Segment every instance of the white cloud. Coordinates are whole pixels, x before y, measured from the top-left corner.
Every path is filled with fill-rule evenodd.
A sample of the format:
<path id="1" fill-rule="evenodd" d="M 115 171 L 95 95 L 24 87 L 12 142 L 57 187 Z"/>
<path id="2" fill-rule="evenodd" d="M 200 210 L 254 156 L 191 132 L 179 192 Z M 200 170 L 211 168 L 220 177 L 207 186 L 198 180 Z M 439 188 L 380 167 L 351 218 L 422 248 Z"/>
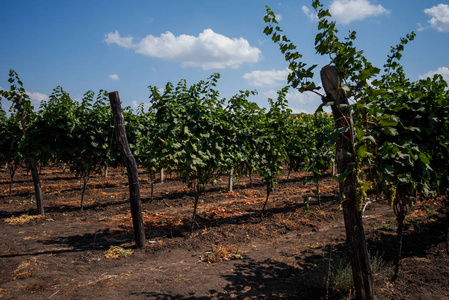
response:
<path id="1" fill-rule="evenodd" d="M 333 18 L 339 23 L 344 24 L 348 24 L 353 21 L 363 20 L 369 17 L 387 14 L 391 13 L 381 5 L 375 5 L 371 4 L 369 0 L 334 0 L 330 5 L 329 10 Z"/>
<path id="2" fill-rule="evenodd" d="M 440 74 L 442 75 L 444 80 L 449 84 L 449 68 L 447 67 L 441 67 L 436 70 L 432 70 L 423 75 L 420 75 L 419 78 L 421 79 L 425 79 L 429 77 L 432 78 L 436 74 Z"/>
<path id="3" fill-rule="evenodd" d="M 293 104 L 293 103 L 298 104 L 302 106 L 312 106 L 316 109 L 322 102 L 321 97 L 320 97 L 314 93 L 309 92 L 303 93 L 301 93 L 297 90 L 290 90 L 286 97 L 289 102 Z"/>
<path id="4" fill-rule="evenodd" d="M 119 80 L 119 76 L 116 74 L 111 74 L 110 73 L 109 78 L 115 80 Z"/>
<path id="5" fill-rule="evenodd" d="M 264 97 L 273 99 L 277 99 L 277 91 L 275 90 L 269 90 L 263 93 Z"/>
<path id="6" fill-rule="evenodd" d="M 321 97 L 314 93 L 309 92 L 301 93 L 297 90 L 289 90 L 286 96 L 289 106 L 293 113 L 298 113 L 302 112 L 309 113 L 314 113 L 319 106 L 322 102 Z M 262 94 L 265 98 L 277 99 L 278 95 L 276 90 L 270 90 Z M 326 108 L 324 109 L 327 111 L 330 109 Z"/>
<path id="7" fill-rule="evenodd" d="M 29 92 L 27 91 L 26 93 L 30 98 L 31 101 L 39 102 L 46 101 L 48 100 L 49 96 L 45 94 L 37 92 Z"/>
<path id="8" fill-rule="evenodd" d="M 37 92 L 33 92 L 25 91 L 26 95 L 28 95 L 29 96 L 31 101 L 41 103 L 39 102 L 46 101 L 49 99 L 49 96 L 45 94 Z M 4 90 L 6 89 L 2 89 L 4 88 L 0 86 L 0 90 Z M 7 102 L 9 101 L 4 101 Z"/>
<path id="9" fill-rule="evenodd" d="M 133 100 L 132 103 L 132 107 L 134 110 L 138 110 L 140 108 L 138 107 L 142 105 L 141 103 L 140 105 L 137 101 Z M 150 103 L 143 103 L 143 108 L 146 113 L 150 107 Z"/>
<path id="10" fill-rule="evenodd" d="M 318 20 L 317 14 L 314 12 L 310 11 L 310 10 L 307 6 L 303 5 L 302 8 L 303 13 L 311 20 L 309 21 L 314 21 Z"/>
<path id="11" fill-rule="evenodd" d="M 133 38 L 131 37 L 121 37 L 117 30 L 113 33 L 112 32 L 105 35 L 105 37 L 104 41 L 108 44 L 116 44 L 123 47 L 128 48 L 134 47 L 133 46 Z"/>
<path id="12" fill-rule="evenodd" d="M 421 25 L 423 24 L 420 23 L 417 23 L 418 28 L 417 31 L 420 32 L 428 28 L 425 27 Z"/>
<path id="13" fill-rule="evenodd" d="M 431 19 L 427 22 L 429 22 L 431 27 L 439 31 L 440 32 L 449 32 L 449 5 L 440 3 L 436 6 L 434 6 L 430 8 L 424 10 L 424 14 L 425 13 L 431 17 Z"/>
<path id="14" fill-rule="evenodd" d="M 282 20 L 283 16 L 282 18 L 282 15 L 278 14 L 275 14 L 275 17 L 278 22 Z"/>
<path id="15" fill-rule="evenodd" d="M 270 71 L 259 71 L 257 70 L 249 73 L 245 73 L 243 76 L 244 79 L 248 81 L 250 86 L 262 87 L 277 86 L 283 84 L 281 83 L 287 84 L 287 77 L 289 73 L 289 69 L 281 70 L 274 70 L 274 69 Z"/>
<path id="16" fill-rule="evenodd" d="M 174 36 L 171 32 L 167 32 L 157 37 L 149 35 L 137 42 L 131 37 L 122 38 L 118 32 L 108 33 L 105 37 L 104 41 L 109 44 L 116 44 L 125 48 L 132 48 L 137 53 L 152 57 L 158 58 L 173 62 L 179 62 L 185 67 L 200 67 L 204 69 L 212 69 L 216 68 L 221 69 L 228 67 L 236 68 L 245 63 L 257 62 L 261 56 L 261 50 L 255 47 L 251 47 L 248 41 L 242 38 L 234 38 L 232 39 L 217 33 L 210 29 L 206 29 L 196 37 L 184 34 L 179 36 Z"/>

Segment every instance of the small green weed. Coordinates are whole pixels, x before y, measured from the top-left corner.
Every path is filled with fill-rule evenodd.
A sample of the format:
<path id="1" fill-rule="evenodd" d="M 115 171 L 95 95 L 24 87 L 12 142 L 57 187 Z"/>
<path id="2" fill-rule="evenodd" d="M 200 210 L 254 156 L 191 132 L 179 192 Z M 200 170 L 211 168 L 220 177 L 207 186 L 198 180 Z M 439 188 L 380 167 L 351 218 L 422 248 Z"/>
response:
<path id="1" fill-rule="evenodd" d="M 390 231 L 394 229 L 392 224 L 384 224 L 378 229 L 383 230 Z"/>
<path id="2" fill-rule="evenodd" d="M 329 260 L 323 260 L 315 265 L 314 268 L 305 274 L 304 279 L 305 283 L 311 286 L 322 288 L 339 292 L 347 292 L 354 288 L 351 265 L 345 257 L 334 257 L 329 264 Z M 385 262 L 380 255 L 375 255 L 370 257 L 370 261 L 372 272 L 376 279 L 383 278 L 387 278 L 393 264 Z"/>

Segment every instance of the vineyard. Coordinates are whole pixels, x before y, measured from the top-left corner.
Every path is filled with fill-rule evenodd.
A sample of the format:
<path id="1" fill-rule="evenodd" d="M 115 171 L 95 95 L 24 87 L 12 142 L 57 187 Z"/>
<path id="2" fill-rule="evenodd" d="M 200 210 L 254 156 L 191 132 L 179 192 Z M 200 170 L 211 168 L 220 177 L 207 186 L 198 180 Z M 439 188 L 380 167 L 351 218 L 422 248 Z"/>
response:
<path id="1" fill-rule="evenodd" d="M 194 195 L 175 174 L 167 174 L 165 182 L 161 183 L 157 175 L 151 202 L 151 180 L 139 169 L 141 179 L 143 215 L 148 245 L 140 251 L 134 248 L 126 178 L 121 169 L 111 169 L 106 180 L 103 175 L 93 176 L 86 191 L 84 211 L 80 210 L 80 182 L 78 177 L 58 167 L 44 167 L 41 171 L 46 213 L 44 217 L 36 215 L 31 176 L 19 169 L 10 198 L 8 174 L 2 171 L 0 267 L 1 271 L 0 284 L 2 299 L 26 298 L 31 299 L 81 299 L 99 295 L 105 299 L 127 298 L 134 299 L 211 299 L 245 298 L 324 299 L 327 293 L 331 299 L 345 298 L 351 289 L 351 284 L 346 281 L 339 285 L 330 284 L 327 292 L 325 280 L 329 261 L 345 260 L 345 232 L 342 215 L 335 202 L 338 190 L 336 181 L 327 172 L 321 182 L 321 209 L 313 192 L 315 185 L 312 181 L 304 184 L 304 179 L 311 173 L 282 171 L 278 184 L 272 194 L 263 219 L 258 216 L 266 194 L 263 177 L 253 175 L 252 186 L 248 178 L 242 178 L 234 184 L 233 192 L 228 192 L 228 176 L 220 177 L 215 185 L 207 189 L 199 205 L 197 229 L 192 233 L 190 226 Z M 383 272 L 375 275 L 376 294 L 381 299 L 411 299 L 426 295 L 430 298 L 447 298 L 448 274 L 444 240 L 444 219 L 440 212 L 441 206 L 429 200 L 414 206 L 405 221 L 404 251 L 400 276 L 393 285 L 389 281 L 392 274 L 395 255 L 396 225 L 394 213 L 384 200 L 367 206 L 364 218 L 370 252 L 380 254 L 386 266 Z M 109 257 L 111 246 L 121 247 L 128 252 L 117 253 L 117 258 Z M 303 195 L 311 197 L 308 212 L 304 213 Z M 349 265 L 345 264 L 347 277 Z"/>
<path id="2" fill-rule="evenodd" d="M 279 91 L 276 99 L 269 99 L 269 108 L 264 108 L 249 100 L 256 91 L 240 91 L 229 99 L 221 98 L 216 87 L 221 75 L 215 73 L 206 80 L 189 86 L 185 79 L 163 88 L 149 86 L 149 109 L 113 108 L 114 93 L 87 91 L 81 101 L 76 101 L 59 85 L 48 99 L 35 110 L 17 73 L 10 69 L 10 90 L 1 90 L 2 101 L 9 101 L 11 108 L 8 114 L 0 108 L 0 163 L 2 167 L 0 197 L 2 236 L 0 247 L 0 298 L 83 298 L 99 295 L 109 298 L 152 298 L 157 299 L 238 298 L 336 299 L 353 296 L 359 299 L 448 298 L 449 164 L 449 94 L 447 84 L 440 75 L 414 82 L 407 78 L 399 62 L 405 47 L 416 35 L 412 32 L 393 47 L 382 70 L 372 65 L 354 45 L 355 31 L 340 41 L 335 23 L 328 20 L 330 14 L 319 1 L 313 1 L 319 22 L 315 43 L 317 54 L 330 56 L 330 64 L 320 70 L 321 83 L 315 83 L 314 68 L 301 61 L 302 56 L 278 25 L 273 11 L 267 6 L 265 34 L 278 46 L 289 66 L 288 86 Z M 313 114 L 293 114 L 285 97 L 291 88 L 320 95 L 324 104 Z M 126 156 L 119 132 L 125 133 L 125 143 L 133 154 Z M 134 174 L 126 161 L 130 157 L 137 163 L 138 173 Z M 331 115 L 322 111 L 325 106 L 331 107 Z"/>

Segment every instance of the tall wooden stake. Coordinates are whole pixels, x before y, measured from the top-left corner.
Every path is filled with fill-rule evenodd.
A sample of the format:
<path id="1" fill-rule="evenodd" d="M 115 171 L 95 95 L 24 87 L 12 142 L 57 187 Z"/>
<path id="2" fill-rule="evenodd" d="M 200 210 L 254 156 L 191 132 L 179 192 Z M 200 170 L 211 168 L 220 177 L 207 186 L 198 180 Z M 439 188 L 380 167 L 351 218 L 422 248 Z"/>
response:
<path id="1" fill-rule="evenodd" d="M 124 160 L 127 169 L 130 195 L 130 202 L 134 233 L 134 236 L 137 248 L 142 248 L 145 244 L 145 234 L 142 213 L 142 209 L 140 197 L 140 189 L 136 161 L 130 149 L 126 134 L 124 117 L 123 117 L 121 105 L 119 97 L 119 93 L 117 91 L 109 93 L 109 99 L 110 101 L 114 119 L 114 123 L 117 143 L 123 160 Z"/>
<path id="2" fill-rule="evenodd" d="M 160 179 L 161 183 L 164 183 L 165 181 L 165 175 L 164 168 L 161 168 L 160 171 Z"/>
<path id="3" fill-rule="evenodd" d="M 228 182 L 228 190 L 229 192 L 233 192 L 233 175 L 234 169 L 232 168 L 229 175 Z"/>
<path id="4" fill-rule="evenodd" d="M 346 233 L 346 241 L 348 249 L 348 253 L 351 263 L 354 283 L 356 290 L 356 295 L 358 299 L 374 299 L 374 294 L 373 277 L 370 265 L 363 224 L 361 211 L 358 211 L 356 205 L 356 181 L 355 174 L 351 174 L 339 185 L 340 195 L 343 198 L 342 203 Z M 321 78 L 326 94 L 335 103 L 331 106 L 336 129 L 346 127 L 350 127 L 348 131 L 341 133 L 336 145 L 336 161 L 337 171 L 340 175 L 345 172 L 353 170 L 355 165 L 354 160 L 354 152 L 352 118 L 350 109 L 340 106 L 349 104 L 345 92 L 342 88 L 343 79 L 335 67 L 328 65 L 321 70 Z"/>

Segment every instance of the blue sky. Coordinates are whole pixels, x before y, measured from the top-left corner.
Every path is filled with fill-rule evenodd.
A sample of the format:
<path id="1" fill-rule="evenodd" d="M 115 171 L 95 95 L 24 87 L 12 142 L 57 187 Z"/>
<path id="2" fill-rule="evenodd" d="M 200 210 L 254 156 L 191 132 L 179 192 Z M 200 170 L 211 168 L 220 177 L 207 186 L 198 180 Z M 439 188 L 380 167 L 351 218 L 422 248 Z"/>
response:
<path id="1" fill-rule="evenodd" d="M 0 1 L 0 87 L 9 88 L 8 79 L 9 68 L 17 71 L 35 106 L 48 97 L 59 84 L 75 99 L 80 99 L 87 90 L 119 91 L 123 105 L 135 107 L 140 103 L 148 103 L 149 85 L 163 88 L 168 81 L 175 84 L 181 79 L 186 79 L 189 85 L 206 79 L 216 71 L 222 75 L 217 87 L 221 97 L 229 98 L 240 90 L 257 90 L 259 94 L 249 99 L 263 106 L 268 106 L 268 97 L 274 98 L 277 90 L 286 85 L 287 65 L 277 47 L 263 32 L 264 27 L 265 5 L 269 5 L 278 17 L 280 27 L 297 46 L 306 63 L 319 65 L 318 69 L 328 63 L 328 58 L 315 55 L 314 44 L 317 23 L 310 1 L 293 0 L 279 1 L 243 0 L 168 0 L 164 1 L 142 0 L 47 0 L 43 1 L 29 0 Z M 413 80 L 439 72 L 449 81 L 449 2 L 428 0 L 391 1 L 359 0 L 331 0 L 322 2 L 330 9 L 342 37 L 350 30 L 357 31 L 356 45 L 375 66 L 382 67 L 392 46 L 398 43 L 400 38 L 413 30 L 417 33 L 417 39 L 407 46 L 402 61 L 407 75 Z M 300 94 L 292 90 L 288 97 L 290 107 L 295 111 L 313 112 L 321 100 L 313 94 Z M 9 105 L 2 100 L 3 109 Z"/>

